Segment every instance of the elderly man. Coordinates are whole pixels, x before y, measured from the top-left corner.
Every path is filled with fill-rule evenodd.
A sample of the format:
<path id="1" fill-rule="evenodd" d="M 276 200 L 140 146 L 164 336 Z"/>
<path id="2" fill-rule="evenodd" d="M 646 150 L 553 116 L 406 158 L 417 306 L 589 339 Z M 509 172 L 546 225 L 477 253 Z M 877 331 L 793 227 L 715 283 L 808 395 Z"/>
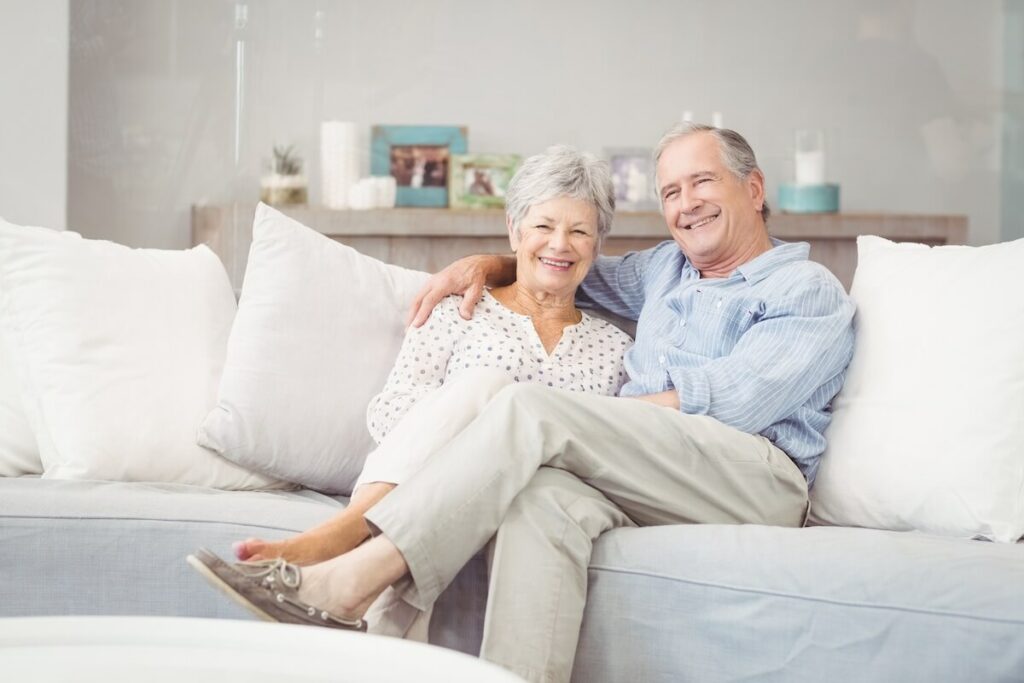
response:
<path id="1" fill-rule="evenodd" d="M 570 679 L 586 596 L 587 568 L 594 538 L 615 527 L 691 523 L 749 523 L 798 526 L 803 522 L 829 419 L 829 403 L 841 387 L 853 345 L 853 306 L 836 279 L 823 267 L 807 260 L 807 244 L 784 244 L 768 237 L 763 175 L 748 144 L 737 132 L 683 123 L 664 135 L 656 150 L 657 187 L 671 241 L 642 252 L 599 260 L 582 286 L 584 298 L 638 322 L 636 342 L 625 358 L 630 380 L 618 397 L 590 396 L 519 383 L 502 390 L 473 422 L 406 483 L 365 515 L 377 537 L 348 554 L 301 570 L 290 565 L 261 570 L 297 588 L 280 600 L 329 612 L 323 620 L 356 624 L 373 600 L 390 584 L 407 604 L 426 611 L 461 568 L 493 536 L 492 574 L 481 656 L 536 682 Z M 462 314 L 468 317 L 485 284 L 502 284 L 515 269 L 507 257 L 470 257 L 433 277 L 415 310 L 414 323 L 423 323 L 434 303 L 450 292 L 466 291 Z M 275 615 L 248 582 L 222 567 L 216 573 L 238 590 L 244 602 Z"/>

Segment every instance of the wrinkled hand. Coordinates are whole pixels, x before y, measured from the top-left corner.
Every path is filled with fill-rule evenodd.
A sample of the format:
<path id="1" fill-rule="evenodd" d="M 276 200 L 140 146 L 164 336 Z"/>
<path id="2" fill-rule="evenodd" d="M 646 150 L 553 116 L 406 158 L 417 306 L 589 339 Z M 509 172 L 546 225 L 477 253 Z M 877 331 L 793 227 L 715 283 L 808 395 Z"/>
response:
<path id="1" fill-rule="evenodd" d="M 487 257 L 479 256 L 471 256 L 460 259 L 443 270 L 431 276 L 417 294 L 410 308 L 407 318 L 407 326 L 420 327 L 428 319 L 435 306 L 445 297 L 452 294 L 464 294 L 464 299 L 459 308 L 460 315 L 467 320 L 471 318 L 474 308 L 481 298 L 487 279 L 487 270 L 484 265 Z"/>
<path id="2" fill-rule="evenodd" d="M 653 404 L 671 408 L 675 410 L 679 410 L 680 406 L 678 393 L 674 390 L 667 391 L 653 394 L 634 396 L 632 398 L 645 401 Z"/>

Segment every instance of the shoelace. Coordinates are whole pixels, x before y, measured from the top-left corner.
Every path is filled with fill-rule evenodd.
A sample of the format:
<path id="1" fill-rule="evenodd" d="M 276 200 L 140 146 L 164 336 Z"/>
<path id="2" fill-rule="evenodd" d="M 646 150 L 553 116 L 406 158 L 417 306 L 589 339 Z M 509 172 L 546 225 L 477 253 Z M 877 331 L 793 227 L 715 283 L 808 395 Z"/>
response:
<path id="1" fill-rule="evenodd" d="M 273 584 L 275 574 L 281 576 L 281 582 L 288 588 L 297 589 L 301 582 L 301 575 L 300 568 L 296 565 L 289 563 L 281 558 L 276 558 L 271 560 L 262 560 L 254 562 L 241 562 L 237 564 L 256 570 L 251 572 L 245 571 L 246 575 L 253 579 L 267 580 Z"/>
<path id="2" fill-rule="evenodd" d="M 255 570 L 251 572 L 247 571 L 246 575 L 266 585 L 272 590 L 277 582 L 275 577 L 280 575 L 280 582 L 290 589 L 297 590 L 301 582 L 301 571 L 299 567 L 280 558 L 270 560 L 250 561 L 244 561 L 236 564 Z M 304 611 L 311 617 L 319 614 L 320 620 L 331 621 L 344 625 L 360 629 L 364 628 L 362 619 L 348 619 L 336 617 L 325 610 L 321 610 L 301 602 L 288 595 L 275 591 L 275 597 L 278 602 L 286 602 Z"/>

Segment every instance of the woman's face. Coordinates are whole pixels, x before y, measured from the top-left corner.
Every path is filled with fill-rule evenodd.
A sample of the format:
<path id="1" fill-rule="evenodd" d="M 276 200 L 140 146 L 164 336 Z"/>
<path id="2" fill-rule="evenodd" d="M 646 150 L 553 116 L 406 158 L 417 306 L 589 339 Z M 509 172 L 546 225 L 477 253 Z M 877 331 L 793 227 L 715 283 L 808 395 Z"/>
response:
<path id="1" fill-rule="evenodd" d="M 531 292 L 571 298 L 589 270 L 596 256 L 598 241 L 598 213 L 593 205 L 580 199 L 560 197 L 532 206 L 519 225 L 518 233 L 509 225 L 511 245 L 517 256 L 517 282 Z"/>

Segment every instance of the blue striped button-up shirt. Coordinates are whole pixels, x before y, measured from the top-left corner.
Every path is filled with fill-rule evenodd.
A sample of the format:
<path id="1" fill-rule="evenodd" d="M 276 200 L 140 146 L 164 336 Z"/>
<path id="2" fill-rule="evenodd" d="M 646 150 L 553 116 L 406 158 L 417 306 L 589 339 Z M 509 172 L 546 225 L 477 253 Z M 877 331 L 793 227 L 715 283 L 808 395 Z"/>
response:
<path id="1" fill-rule="evenodd" d="M 622 396 L 646 395 L 673 389 L 678 392 L 681 412 L 710 416 L 747 433 L 763 435 L 788 454 L 812 484 L 825 443 L 823 433 L 830 420 L 830 402 L 841 387 L 853 351 L 854 335 L 852 325 L 854 306 L 837 279 L 824 266 L 808 260 L 809 245 L 773 240 L 774 248 L 737 268 L 728 278 L 702 279 L 674 242 L 665 242 L 649 250 L 618 257 L 600 257 L 583 283 L 580 298 L 637 321 L 636 344 L 626 353 L 625 364 L 630 380 L 621 391 Z"/>

